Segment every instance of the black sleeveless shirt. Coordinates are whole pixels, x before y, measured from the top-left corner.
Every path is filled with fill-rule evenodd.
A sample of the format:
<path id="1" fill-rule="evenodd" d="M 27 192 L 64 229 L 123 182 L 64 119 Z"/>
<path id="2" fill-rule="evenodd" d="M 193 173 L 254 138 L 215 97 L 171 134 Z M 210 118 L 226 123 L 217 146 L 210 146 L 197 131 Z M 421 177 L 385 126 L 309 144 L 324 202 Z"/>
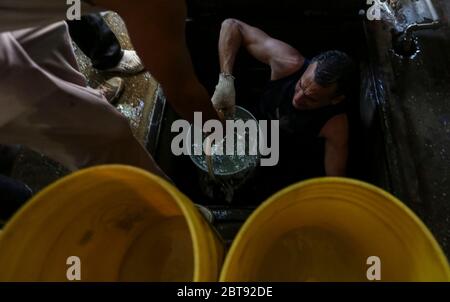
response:
<path id="1" fill-rule="evenodd" d="M 321 130 L 328 121 L 335 116 L 346 112 L 345 105 L 341 103 L 336 105 L 332 105 L 317 109 L 309 110 L 297 110 L 292 103 L 295 92 L 296 85 L 310 64 L 309 60 L 305 60 L 303 67 L 293 74 L 284 78 L 269 82 L 260 100 L 254 113 L 259 120 L 280 120 L 280 161 L 278 167 L 279 172 L 271 172 L 291 180 L 285 180 L 290 183 L 305 179 L 325 175 L 324 158 L 324 139 L 319 136 Z"/>

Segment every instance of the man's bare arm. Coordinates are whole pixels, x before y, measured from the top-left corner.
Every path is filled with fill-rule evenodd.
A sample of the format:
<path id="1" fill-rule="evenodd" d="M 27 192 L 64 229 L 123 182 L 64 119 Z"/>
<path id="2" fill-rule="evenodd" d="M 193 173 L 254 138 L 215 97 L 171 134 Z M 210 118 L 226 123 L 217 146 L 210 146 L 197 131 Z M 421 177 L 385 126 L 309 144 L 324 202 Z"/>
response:
<path id="1" fill-rule="evenodd" d="M 125 21 L 134 45 L 145 65 L 152 74 L 161 84 L 168 100 L 177 113 L 186 119 L 192 121 L 194 112 L 203 112 L 205 119 L 217 119 L 217 115 L 210 102 L 210 97 L 205 89 L 197 79 L 185 41 L 185 30 L 186 8 L 184 0 L 130 0 L 126 1 L 120 0 L 95 0 L 96 4 L 110 10 L 116 11 Z"/>
<path id="2" fill-rule="evenodd" d="M 325 146 L 325 157 L 324 159 L 326 175 L 329 176 L 345 176 L 348 156 L 348 120 L 346 115 L 342 114 L 331 119 L 324 127 L 321 132 L 321 136 L 326 139 Z"/>
<path id="3" fill-rule="evenodd" d="M 222 72 L 228 73 L 232 74 L 236 55 L 241 45 L 245 47 L 250 54 L 258 60 L 266 64 L 271 66 L 272 72 L 272 80 L 282 78 L 291 74 L 300 68 L 304 62 L 304 57 L 295 49 L 291 46 L 281 41 L 271 37 L 261 30 L 236 19 L 226 19 L 222 25 L 219 46 L 219 50 Z"/>

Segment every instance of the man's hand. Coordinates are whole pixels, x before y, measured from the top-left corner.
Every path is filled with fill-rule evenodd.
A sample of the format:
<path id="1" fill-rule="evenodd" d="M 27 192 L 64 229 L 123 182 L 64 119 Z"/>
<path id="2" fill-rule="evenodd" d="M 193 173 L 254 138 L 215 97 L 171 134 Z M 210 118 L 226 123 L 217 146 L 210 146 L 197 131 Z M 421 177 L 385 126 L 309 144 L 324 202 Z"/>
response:
<path id="1" fill-rule="evenodd" d="M 234 84 L 234 77 L 229 74 L 221 73 L 219 77 L 219 82 L 216 88 L 215 92 L 212 98 L 212 102 L 214 107 L 221 117 L 230 118 L 234 117 L 235 111 L 235 104 L 236 106 L 235 98 L 236 94 Z"/>

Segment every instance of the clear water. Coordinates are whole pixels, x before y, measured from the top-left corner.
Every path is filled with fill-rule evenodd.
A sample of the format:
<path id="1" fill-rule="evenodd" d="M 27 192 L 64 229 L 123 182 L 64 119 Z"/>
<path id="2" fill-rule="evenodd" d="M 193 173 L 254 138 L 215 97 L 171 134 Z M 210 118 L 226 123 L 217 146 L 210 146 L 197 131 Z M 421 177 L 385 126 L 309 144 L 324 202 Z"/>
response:
<path id="1" fill-rule="evenodd" d="M 227 143 L 227 136 L 219 142 L 213 144 L 211 150 L 213 168 L 214 174 L 233 174 L 256 166 L 258 159 L 258 155 L 249 155 L 254 153 L 250 153 L 249 146 L 257 146 L 257 137 L 250 137 L 248 132 L 243 135 L 235 132 L 234 147 L 233 145 L 234 155 L 221 155 L 225 154 Z M 193 155 L 192 157 L 195 162 L 201 166 L 204 171 L 209 171 L 205 154 L 203 151 L 203 155 L 197 156 Z M 193 144 L 192 154 L 196 154 L 193 151 L 202 152 L 202 145 Z M 238 155 L 240 150 L 243 150 L 245 155 Z"/>
<path id="2" fill-rule="evenodd" d="M 238 133 L 235 129 L 234 138 L 233 155 L 225 155 L 227 144 L 227 137 L 218 142 L 214 142 L 211 149 L 213 171 L 215 175 L 230 175 L 249 169 L 256 167 L 259 158 L 257 154 L 258 144 L 258 137 L 252 137 L 248 130 L 244 133 Z M 203 154 L 198 156 L 194 155 L 191 156 L 194 162 L 198 165 L 205 171 L 209 171 L 207 162 L 207 158 L 204 152 L 202 152 L 202 145 L 193 143 L 191 151 L 191 154 L 201 153 Z M 235 120 L 240 120 L 244 121 L 255 119 L 248 112 L 238 107 L 236 113 Z M 252 152 L 250 152 L 250 145 L 252 148 Z"/>
<path id="3" fill-rule="evenodd" d="M 386 2 L 382 3 L 382 19 L 389 24 L 398 32 L 403 32 L 410 24 L 415 23 L 421 23 L 425 21 L 424 17 L 431 17 L 431 13 L 424 11 L 424 4 L 417 1 L 399 1 L 391 1 L 391 5 Z"/>

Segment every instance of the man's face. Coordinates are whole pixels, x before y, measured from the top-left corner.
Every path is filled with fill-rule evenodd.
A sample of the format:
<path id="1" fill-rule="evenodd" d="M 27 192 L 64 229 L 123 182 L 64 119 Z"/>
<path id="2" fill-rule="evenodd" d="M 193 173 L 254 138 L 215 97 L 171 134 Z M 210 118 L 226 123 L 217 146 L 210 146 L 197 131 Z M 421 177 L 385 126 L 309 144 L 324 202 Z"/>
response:
<path id="1" fill-rule="evenodd" d="M 337 104 L 345 98 L 344 96 L 336 96 L 336 83 L 328 87 L 323 87 L 315 82 L 315 71 L 317 67 L 317 61 L 309 66 L 303 75 L 297 83 L 295 89 L 295 93 L 292 102 L 294 107 L 299 110 L 309 110 L 316 109 L 327 106 L 333 104 Z"/>

